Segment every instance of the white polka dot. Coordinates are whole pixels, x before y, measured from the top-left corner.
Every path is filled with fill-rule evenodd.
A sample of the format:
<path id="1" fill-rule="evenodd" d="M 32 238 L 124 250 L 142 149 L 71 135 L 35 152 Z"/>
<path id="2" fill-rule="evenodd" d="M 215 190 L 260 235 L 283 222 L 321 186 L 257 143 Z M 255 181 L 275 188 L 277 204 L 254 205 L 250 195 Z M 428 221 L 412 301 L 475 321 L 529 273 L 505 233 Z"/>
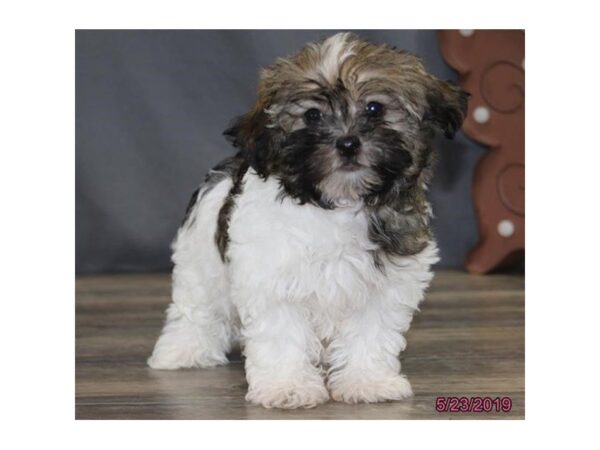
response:
<path id="1" fill-rule="evenodd" d="M 464 37 L 469 37 L 473 35 L 475 31 L 476 30 L 459 30 L 460 35 Z"/>
<path id="2" fill-rule="evenodd" d="M 511 220 L 505 219 L 506 220 L 502 220 L 498 223 L 497 230 L 500 236 L 505 237 L 509 237 L 513 235 L 515 230 L 514 224 Z"/>
<path id="3" fill-rule="evenodd" d="M 489 119 L 490 121 L 490 110 L 488 109 L 484 106 L 478 106 L 473 113 L 473 119 L 475 119 L 475 122 L 480 123 L 486 123 Z"/>

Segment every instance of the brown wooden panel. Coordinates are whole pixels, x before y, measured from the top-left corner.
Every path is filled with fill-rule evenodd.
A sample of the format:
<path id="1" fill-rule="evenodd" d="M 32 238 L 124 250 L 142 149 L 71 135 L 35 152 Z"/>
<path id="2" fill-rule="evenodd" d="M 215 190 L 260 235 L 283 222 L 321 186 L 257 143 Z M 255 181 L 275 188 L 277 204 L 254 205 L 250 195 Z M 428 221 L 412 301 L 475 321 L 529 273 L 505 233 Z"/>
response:
<path id="1" fill-rule="evenodd" d="M 473 139 L 489 147 L 489 151 L 479 162 L 475 170 L 473 182 L 473 200 L 478 219 L 480 238 L 478 243 L 468 256 L 465 266 L 471 273 L 487 273 L 498 267 L 516 263 L 524 258 L 525 240 L 525 82 L 524 68 L 525 48 L 525 34 L 523 30 L 445 30 L 438 33 L 441 52 L 448 63 L 459 72 L 459 82 L 464 89 L 471 94 L 468 113 L 463 126 L 465 133 Z"/>

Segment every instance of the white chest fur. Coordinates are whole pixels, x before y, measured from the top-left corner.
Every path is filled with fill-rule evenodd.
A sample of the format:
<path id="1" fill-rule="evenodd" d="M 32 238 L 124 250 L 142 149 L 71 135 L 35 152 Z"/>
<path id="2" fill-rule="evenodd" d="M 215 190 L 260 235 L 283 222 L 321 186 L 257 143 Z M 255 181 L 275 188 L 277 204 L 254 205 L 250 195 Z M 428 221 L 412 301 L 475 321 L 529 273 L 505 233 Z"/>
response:
<path id="1" fill-rule="evenodd" d="M 237 199 L 229 227 L 230 245 L 228 253 L 230 257 L 229 270 L 233 301 L 238 304 L 241 296 L 244 303 L 255 303 L 258 311 L 261 303 L 277 301 L 296 302 L 307 307 L 312 314 L 329 316 L 334 314 L 340 317 L 345 313 L 360 308 L 374 296 L 380 295 L 408 276 L 417 271 L 424 282 L 429 282 L 428 265 L 435 260 L 435 245 L 422 252 L 425 258 L 415 257 L 400 258 L 381 270 L 374 265 L 373 252 L 378 248 L 368 239 L 368 219 L 360 205 L 329 210 L 310 205 L 299 205 L 289 197 L 279 198 L 280 187 L 275 179 L 262 180 L 252 170 L 244 178 L 243 192 Z M 415 307 L 420 299 L 405 298 L 405 304 Z"/>

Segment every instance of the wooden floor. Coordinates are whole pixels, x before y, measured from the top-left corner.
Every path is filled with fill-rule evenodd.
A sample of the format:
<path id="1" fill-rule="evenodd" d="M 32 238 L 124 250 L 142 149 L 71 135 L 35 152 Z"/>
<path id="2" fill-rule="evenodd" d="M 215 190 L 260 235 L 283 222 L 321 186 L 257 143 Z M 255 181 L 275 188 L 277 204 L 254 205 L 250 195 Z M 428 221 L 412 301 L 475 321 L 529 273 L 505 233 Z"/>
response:
<path id="1" fill-rule="evenodd" d="M 470 276 L 459 272 L 438 272 L 426 299 L 407 336 L 408 347 L 402 356 L 403 370 L 411 381 L 416 396 L 406 401 L 377 404 L 346 405 L 331 401 L 314 409 L 286 411 L 265 409 L 245 403 L 246 382 L 239 356 L 233 356 L 231 365 L 217 368 L 174 371 L 156 371 L 148 368 L 145 362 L 160 331 L 169 297 L 169 275 L 78 276 L 76 283 L 76 419 L 422 419 L 505 418 L 518 419 L 524 417 L 524 277 L 519 275 Z M 509 396 L 514 405 L 509 413 L 439 413 L 434 410 L 437 396 Z"/>

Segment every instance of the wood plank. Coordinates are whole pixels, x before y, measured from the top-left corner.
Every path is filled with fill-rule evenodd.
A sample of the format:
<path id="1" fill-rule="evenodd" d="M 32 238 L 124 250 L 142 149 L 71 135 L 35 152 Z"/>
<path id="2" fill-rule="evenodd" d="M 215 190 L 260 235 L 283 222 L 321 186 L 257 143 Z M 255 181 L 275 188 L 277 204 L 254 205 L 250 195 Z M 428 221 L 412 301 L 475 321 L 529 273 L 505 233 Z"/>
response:
<path id="1" fill-rule="evenodd" d="M 154 371 L 144 365 L 162 325 L 170 294 L 170 275 L 164 274 L 81 276 L 76 279 L 76 418 L 82 419 L 524 419 L 524 277 L 517 275 L 474 276 L 455 271 L 438 272 L 424 303 L 407 336 L 408 347 L 401 357 L 403 370 L 412 382 L 416 397 L 405 401 L 366 405 L 349 405 L 331 402 L 313 409 L 292 411 L 269 410 L 249 404 L 243 399 L 247 388 L 239 351 L 231 356 L 231 365 L 216 368 L 173 371 Z M 434 400 L 438 396 L 510 396 L 514 406 L 509 413 L 436 413 Z"/>

